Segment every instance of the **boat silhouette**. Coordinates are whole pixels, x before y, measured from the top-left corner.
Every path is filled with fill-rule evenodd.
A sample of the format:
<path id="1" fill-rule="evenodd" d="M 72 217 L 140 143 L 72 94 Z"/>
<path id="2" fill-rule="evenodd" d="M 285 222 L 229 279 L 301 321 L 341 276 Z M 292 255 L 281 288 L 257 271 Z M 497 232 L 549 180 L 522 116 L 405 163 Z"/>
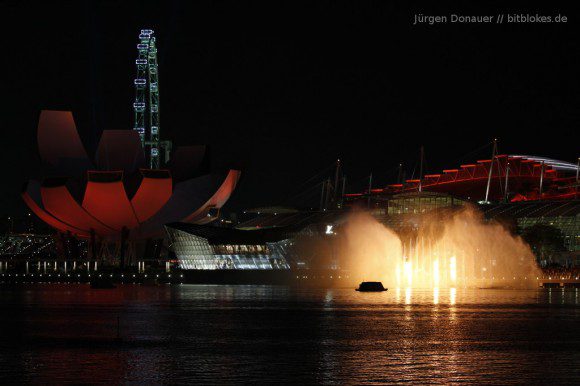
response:
<path id="1" fill-rule="evenodd" d="M 368 282 L 362 282 L 356 290 L 356 291 L 363 292 L 381 292 L 389 290 L 383 286 L 381 282 L 378 282 L 370 281 Z"/>

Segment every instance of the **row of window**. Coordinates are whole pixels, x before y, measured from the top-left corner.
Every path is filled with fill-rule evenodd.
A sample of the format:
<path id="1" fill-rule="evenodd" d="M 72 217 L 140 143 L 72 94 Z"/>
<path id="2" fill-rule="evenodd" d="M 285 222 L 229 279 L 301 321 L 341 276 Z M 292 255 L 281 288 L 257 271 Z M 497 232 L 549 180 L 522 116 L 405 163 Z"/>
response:
<path id="1" fill-rule="evenodd" d="M 260 254 L 252 255 L 215 255 L 184 255 L 178 256 L 180 268 L 184 269 L 199 270 L 213 270 L 226 269 L 249 270 L 266 270 L 289 269 L 289 265 L 283 257 L 278 256 L 274 257 Z"/>
<path id="2" fill-rule="evenodd" d="M 229 244 L 225 245 L 213 245 L 212 248 L 215 254 L 231 254 L 236 253 L 234 254 L 247 253 L 264 253 L 269 254 L 270 252 L 269 248 L 265 245 L 232 245 Z"/>

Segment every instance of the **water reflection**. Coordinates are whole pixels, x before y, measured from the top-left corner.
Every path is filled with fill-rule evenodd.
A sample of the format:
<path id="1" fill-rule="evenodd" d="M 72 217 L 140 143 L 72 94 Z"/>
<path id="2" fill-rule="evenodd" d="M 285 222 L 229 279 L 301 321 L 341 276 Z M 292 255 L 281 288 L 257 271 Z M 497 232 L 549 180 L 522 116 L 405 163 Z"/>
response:
<path id="1" fill-rule="evenodd" d="M 404 382 L 416 384 L 433 383 L 477 383 L 483 373 L 492 383 L 564 383 L 580 376 L 580 355 L 576 347 L 580 337 L 577 326 L 580 319 L 577 290 L 467 290 L 462 288 L 396 289 L 381 293 L 362 293 L 347 289 L 311 289 L 268 286 L 124 286 L 112 291 L 92 291 L 86 286 L 39 286 L 18 290 L 2 290 L 0 305 L 6 312 L 0 313 L 0 321 L 6 334 L 0 335 L 0 378 L 7 384 L 17 382 L 54 383 L 226 383 L 271 383 L 284 381 L 295 383 L 359 383 Z M 116 340 L 117 316 L 120 321 L 120 341 Z M 550 358 L 550 366 L 545 366 L 546 358 Z"/>
<path id="2" fill-rule="evenodd" d="M 426 304 L 439 305 L 440 303 L 450 305 L 456 305 L 458 296 L 458 288 L 447 288 L 441 289 L 437 287 L 433 287 L 432 289 L 415 289 L 408 287 L 403 289 L 399 288 L 394 288 L 394 302 L 400 304 L 404 304 L 408 306 L 416 304 Z M 474 301 L 471 297 L 473 290 L 460 289 L 462 298 L 463 296 L 467 302 Z M 391 295 L 385 295 L 384 299 L 388 299 Z M 404 291 L 404 298 L 403 300 L 402 293 Z"/>

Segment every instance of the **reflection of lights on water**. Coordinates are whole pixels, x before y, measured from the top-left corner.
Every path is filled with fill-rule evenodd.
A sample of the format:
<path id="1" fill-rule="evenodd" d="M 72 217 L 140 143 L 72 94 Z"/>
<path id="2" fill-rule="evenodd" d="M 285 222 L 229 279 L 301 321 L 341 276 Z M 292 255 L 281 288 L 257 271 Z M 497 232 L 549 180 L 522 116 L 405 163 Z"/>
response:
<path id="1" fill-rule="evenodd" d="M 439 304 L 439 289 L 438 287 L 434 287 L 433 290 L 433 304 L 435 304 L 435 305 Z"/>
<path id="2" fill-rule="evenodd" d="M 400 301 L 400 289 L 398 286 L 396 289 L 396 302 L 399 303 Z"/>
<path id="3" fill-rule="evenodd" d="M 328 290 L 325 296 L 325 303 L 332 303 L 333 299 L 333 292 L 330 290 Z"/>
<path id="4" fill-rule="evenodd" d="M 449 299 L 450 305 L 455 305 L 456 303 L 456 288 L 450 288 L 450 301 Z"/>
<path id="5" fill-rule="evenodd" d="M 401 270 L 400 265 L 397 265 L 396 268 L 396 276 L 397 286 L 400 287 L 401 285 Z"/>
<path id="6" fill-rule="evenodd" d="M 456 258 L 455 256 L 451 256 L 449 260 L 450 278 L 453 283 L 457 282 L 456 281 L 457 275 L 457 269 Z"/>

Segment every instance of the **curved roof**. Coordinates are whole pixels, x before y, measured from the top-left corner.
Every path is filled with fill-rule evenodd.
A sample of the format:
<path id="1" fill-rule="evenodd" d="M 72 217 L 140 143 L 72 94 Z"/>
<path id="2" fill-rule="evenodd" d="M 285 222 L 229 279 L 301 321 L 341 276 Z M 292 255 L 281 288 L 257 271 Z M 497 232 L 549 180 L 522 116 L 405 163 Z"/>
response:
<path id="1" fill-rule="evenodd" d="M 372 189 L 370 194 L 394 194 L 411 191 L 417 191 L 421 187 L 422 191 L 443 192 L 459 197 L 474 201 L 478 201 L 486 199 L 492 201 L 503 200 L 506 196 L 511 200 L 561 199 L 573 197 L 574 193 L 571 173 L 579 169 L 572 163 L 541 157 L 522 155 L 507 155 L 503 154 L 495 157 L 493 162 L 489 159 L 478 160 L 474 163 L 462 164 L 457 168 L 444 170 L 440 173 L 424 175 L 421 180 L 417 179 L 406 180 L 403 184 L 392 184 L 380 189 Z M 348 198 L 363 197 L 369 196 L 368 192 L 344 195 Z M 540 193 L 540 181 L 544 182 Z M 506 179 L 508 188 L 506 193 Z"/>
<path id="2" fill-rule="evenodd" d="M 218 189 L 207 202 L 196 211 L 185 218 L 181 221 L 190 222 L 200 220 L 205 217 L 208 210 L 212 208 L 221 208 L 227 201 L 235 189 L 240 176 L 240 171 L 236 170 L 230 170 Z"/>
<path id="3" fill-rule="evenodd" d="M 181 221 L 192 222 L 205 218 L 209 210 L 213 207 L 221 207 L 224 198 L 230 196 L 241 172 L 234 170 L 230 170 L 225 174 L 220 174 L 206 175 L 176 184 L 172 195 L 165 205 L 153 216 L 143 223 L 141 227 L 142 237 L 161 231 L 164 224 Z"/>
<path id="4" fill-rule="evenodd" d="M 247 230 L 232 228 L 226 228 L 177 222 L 168 224 L 167 223 L 166 228 L 174 229 L 206 239 L 209 244 L 237 244 L 256 245 L 281 241 L 292 237 L 296 231 L 301 228 L 294 226 L 289 226 L 276 228 L 258 229 Z"/>
<path id="5" fill-rule="evenodd" d="M 510 155 L 510 157 L 521 157 L 529 160 L 538 162 L 542 162 L 556 170 L 567 171 L 571 171 L 576 172 L 578 165 L 569 162 L 552 159 L 543 157 L 526 155 Z"/>

